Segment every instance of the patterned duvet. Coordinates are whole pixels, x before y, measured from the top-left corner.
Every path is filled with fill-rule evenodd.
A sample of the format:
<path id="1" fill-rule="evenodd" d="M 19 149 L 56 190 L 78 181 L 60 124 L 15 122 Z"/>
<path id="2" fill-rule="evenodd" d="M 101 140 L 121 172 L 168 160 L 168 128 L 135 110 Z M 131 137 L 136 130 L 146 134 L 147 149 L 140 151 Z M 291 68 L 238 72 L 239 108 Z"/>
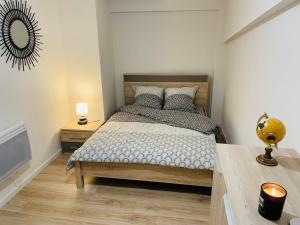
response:
<path id="1" fill-rule="evenodd" d="M 155 164 L 169 166 L 181 167 L 193 169 L 207 169 L 212 170 L 214 166 L 215 138 L 212 133 L 213 123 L 203 128 L 203 125 L 198 124 L 201 129 L 207 129 L 204 133 L 197 131 L 197 127 L 191 122 L 187 122 L 187 126 L 192 126 L 192 128 L 183 128 L 184 123 L 180 122 L 177 125 L 175 120 L 170 119 L 171 126 L 167 124 L 168 120 L 164 118 L 165 122 L 159 122 L 154 118 L 149 118 L 144 121 L 142 117 L 146 117 L 142 109 L 139 113 L 132 113 L 132 118 L 130 115 L 130 109 L 127 108 L 120 113 L 116 114 L 104 125 L 80 148 L 72 154 L 68 162 L 66 170 L 70 170 L 74 166 L 73 161 L 80 161 L 116 163 L 134 163 Z M 209 132 L 212 134 L 203 134 Z M 134 111 L 138 111 L 138 107 Z"/>

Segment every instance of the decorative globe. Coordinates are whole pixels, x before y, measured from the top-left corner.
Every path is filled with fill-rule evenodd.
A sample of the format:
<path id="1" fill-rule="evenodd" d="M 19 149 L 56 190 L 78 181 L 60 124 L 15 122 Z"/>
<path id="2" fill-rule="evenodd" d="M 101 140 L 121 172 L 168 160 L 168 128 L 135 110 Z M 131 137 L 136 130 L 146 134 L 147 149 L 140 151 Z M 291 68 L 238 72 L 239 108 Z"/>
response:
<path id="1" fill-rule="evenodd" d="M 270 118 L 266 113 L 260 117 L 257 123 L 256 132 L 258 137 L 264 142 L 270 146 L 274 145 L 275 146 L 284 138 L 286 133 L 286 129 L 283 123 L 279 120 L 275 118 Z"/>

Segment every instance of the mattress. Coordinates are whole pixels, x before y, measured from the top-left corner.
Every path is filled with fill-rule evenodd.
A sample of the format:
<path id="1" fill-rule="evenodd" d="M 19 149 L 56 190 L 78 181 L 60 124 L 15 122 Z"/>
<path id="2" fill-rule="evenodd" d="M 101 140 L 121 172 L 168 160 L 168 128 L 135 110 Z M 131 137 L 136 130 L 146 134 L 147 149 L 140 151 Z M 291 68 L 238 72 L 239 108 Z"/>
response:
<path id="1" fill-rule="evenodd" d="M 124 163 L 151 164 L 167 166 L 181 167 L 191 169 L 204 169 L 213 170 L 215 161 L 215 147 L 216 143 L 214 134 L 210 132 L 214 126 L 208 118 L 201 115 L 194 115 L 181 112 L 165 112 L 161 115 L 158 114 L 163 110 L 153 111 L 153 109 L 127 108 L 112 116 L 112 118 L 88 139 L 86 143 L 72 154 L 67 164 L 67 170 L 70 170 L 74 165 L 74 161 L 112 163 Z"/>

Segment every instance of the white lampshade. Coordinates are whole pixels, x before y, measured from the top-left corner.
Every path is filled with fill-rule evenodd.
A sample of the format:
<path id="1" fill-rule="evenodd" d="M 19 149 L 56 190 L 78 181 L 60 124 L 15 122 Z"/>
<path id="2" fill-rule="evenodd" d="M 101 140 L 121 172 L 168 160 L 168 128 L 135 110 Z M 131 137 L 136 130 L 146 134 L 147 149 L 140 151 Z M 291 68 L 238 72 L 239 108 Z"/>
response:
<path id="1" fill-rule="evenodd" d="M 89 114 L 88 113 L 88 107 L 87 103 L 77 103 L 76 106 L 76 114 L 80 116 L 85 115 Z"/>

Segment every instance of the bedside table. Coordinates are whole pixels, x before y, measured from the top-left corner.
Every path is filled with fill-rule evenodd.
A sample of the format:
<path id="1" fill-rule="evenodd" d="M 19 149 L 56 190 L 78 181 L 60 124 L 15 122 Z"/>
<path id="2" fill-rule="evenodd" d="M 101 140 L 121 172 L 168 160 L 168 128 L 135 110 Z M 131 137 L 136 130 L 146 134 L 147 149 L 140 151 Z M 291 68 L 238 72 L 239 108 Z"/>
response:
<path id="1" fill-rule="evenodd" d="M 60 139 L 63 153 L 68 152 L 73 152 L 84 144 L 84 142 L 102 126 L 104 122 L 103 121 L 99 121 L 89 122 L 88 124 L 84 125 L 80 125 L 75 121 L 63 127 L 60 132 Z"/>
<path id="2" fill-rule="evenodd" d="M 216 138 L 216 142 L 222 144 L 226 144 L 228 143 L 225 135 L 221 127 L 219 126 L 217 126 L 217 128 L 219 131 L 218 135 L 214 138 Z"/>

